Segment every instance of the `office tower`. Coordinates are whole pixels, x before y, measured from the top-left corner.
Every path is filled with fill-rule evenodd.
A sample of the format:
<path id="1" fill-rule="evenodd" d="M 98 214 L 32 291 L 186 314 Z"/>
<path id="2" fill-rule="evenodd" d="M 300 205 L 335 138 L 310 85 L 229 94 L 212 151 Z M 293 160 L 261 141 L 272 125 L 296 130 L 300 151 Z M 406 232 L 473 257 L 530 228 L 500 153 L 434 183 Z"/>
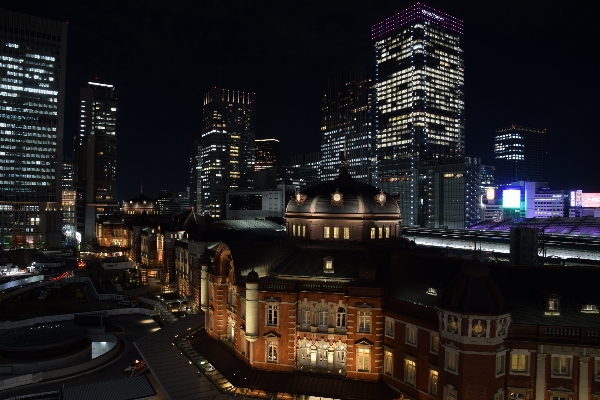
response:
<path id="1" fill-rule="evenodd" d="M 64 97 L 66 62 L 67 28 L 66 23 L 40 18 L 0 9 L 0 245 L 8 247 L 34 246 L 39 247 L 60 246 L 62 225 L 61 216 L 61 173 L 64 119 Z"/>
<path id="2" fill-rule="evenodd" d="M 293 156 L 291 159 L 291 167 L 308 168 L 313 168 L 316 172 L 316 178 L 318 183 L 322 181 L 320 174 L 321 170 L 321 161 L 322 159 L 320 151 L 309 153 Z"/>
<path id="3" fill-rule="evenodd" d="M 321 180 L 326 181 L 334 179 L 340 174 L 341 156 L 346 146 L 350 174 L 357 181 L 370 184 L 372 180 L 372 163 L 375 147 L 372 122 L 373 106 L 373 83 L 370 69 L 365 65 L 361 65 L 336 75 L 323 82 L 322 89 L 321 162 Z"/>
<path id="4" fill-rule="evenodd" d="M 255 94 L 247 93 L 219 88 L 214 88 L 205 95 L 204 101 L 202 134 L 199 150 L 200 155 L 198 194 L 198 212 L 217 218 L 225 218 L 225 211 L 226 193 L 231 189 L 251 189 L 255 160 Z"/>
<path id="5" fill-rule="evenodd" d="M 463 21 L 422 4 L 418 3 L 372 26 L 372 38 L 375 42 L 376 64 L 376 104 L 377 172 L 381 188 L 392 195 L 399 195 L 403 225 L 421 225 L 417 215 L 425 215 L 423 200 L 425 194 L 418 178 L 418 168 L 422 163 L 441 158 L 460 157 L 464 155 L 464 88 Z"/>
<path id="6" fill-rule="evenodd" d="M 259 171 L 266 168 L 275 167 L 279 166 L 280 156 L 280 141 L 276 139 L 255 139 L 255 166 L 254 170 Z"/>
<path id="7" fill-rule="evenodd" d="M 499 185 L 506 185 L 518 181 L 547 182 L 546 168 L 547 160 L 546 154 L 547 138 L 545 129 L 530 128 L 519 126 L 515 124 L 508 127 L 497 129 L 494 140 L 494 154 L 496 166 L 496 183 Z"/>
<path id="8" fill-rule="evenodd" d="M 65 244 L 75 244 L 76 234 L 76 192 L 74 183 L 73 166 L 71 158 L 64 157 L 62 165 L 62 207 L 63 219 L 62 230 L 65 240 Z"/>
<path id="9" fill-rule="evenodd" d="M 484 165 L 480 165 L 480 176 L 481 184 L 482 188 L 494 187 L 495 185 L 495 166 Z"/>
<path id="10" fill-rule="evenodd" d="M 480 159 L 476 157 L 454 157 L 435 159 L 420 163 L 419 172 L 419 182 L 420 188 L 423 193 L 423 203 L 419 210 L 421 214 L 418 217 L 419 225 L 429 228 L 466 229 L 481 220 L 480 203 Z"/>
<path id="11" fill-rule="evenodd" d="M 116 130 L 118 102 L 114 94 L 115 86 L 96 82 L 88 82 L 88 86 L 80 88 L 77 104 L 78 110 L 76 117 L 76 131 L 74 139 L 74 173 L 78 200 L 77 230 L 82 236 L 83 242 L 93 242 L 95 235 L 95 225 L 97 216 L 111 214 L 118 210 L 116 190 L 117 128 Z"/>

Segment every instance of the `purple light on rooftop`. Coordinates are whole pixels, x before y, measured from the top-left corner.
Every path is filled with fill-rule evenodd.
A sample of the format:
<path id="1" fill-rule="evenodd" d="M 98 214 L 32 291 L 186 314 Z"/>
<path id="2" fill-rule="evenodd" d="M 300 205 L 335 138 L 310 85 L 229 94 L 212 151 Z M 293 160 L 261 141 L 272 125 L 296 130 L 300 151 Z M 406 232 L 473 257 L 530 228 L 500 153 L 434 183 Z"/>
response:
<path id="1" fill-rule="evenodd" d="M 419 3 L 418 3 L 372 26 L 372 39 L 374 40 L 414 21 L 419 20 L 425 20 L 438 25 L 449 30 L 459 34 L 463 34 L 463 21 L 459 19 L 437 10 Z"/>

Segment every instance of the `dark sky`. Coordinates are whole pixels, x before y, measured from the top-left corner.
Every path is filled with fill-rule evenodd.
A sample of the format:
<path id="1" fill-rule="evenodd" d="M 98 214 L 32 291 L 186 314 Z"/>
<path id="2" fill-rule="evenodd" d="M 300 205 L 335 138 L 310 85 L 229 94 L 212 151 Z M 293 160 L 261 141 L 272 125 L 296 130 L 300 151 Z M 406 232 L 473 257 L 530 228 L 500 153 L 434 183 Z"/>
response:
<path id="1" fill-rule="evenodd" d="M 203 94 L 213 86 L 257 93 L 257 138 L 280 138 L 284 163 L 293 155 L 317 150 L 320 143 L 320 81 L 373 57 L 370 26 L 415 3 L 411 1 L 322 0 L 318 1 L 249 1 L 204 0 L 168 1 L 126 0 L 107 1 L 43 0 L 3 0 L 1 8 L 69 22 L 65 146 L 65 155 L 71 154 L 76 89 L 97 76 L 100 82 L 114 84 L 119 99 L 117 188 L 120 201 L 138 193 L 141 181 L 148 195 L 162 188 L 180 192 L 188 185 L 189 149 L 199 135 Z M 547 128 L 549 143 L 549 184 L 555 188 L 600 191 L 598 178 L 600 97 L 600 31 L 593 2 L 574 3 L 543 1 L 433 1 L 425 3 L 465 21 L 466 153 L 472 156 L 481 156 L 484 163 L 493 164 L 493 129 L 511 124 Z"/>

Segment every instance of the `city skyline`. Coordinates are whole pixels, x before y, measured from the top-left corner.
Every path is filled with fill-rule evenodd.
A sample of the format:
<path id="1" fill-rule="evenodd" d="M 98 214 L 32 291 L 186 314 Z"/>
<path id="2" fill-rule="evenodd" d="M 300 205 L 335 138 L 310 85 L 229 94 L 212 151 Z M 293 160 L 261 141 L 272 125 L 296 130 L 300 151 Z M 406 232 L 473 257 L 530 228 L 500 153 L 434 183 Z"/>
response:
<path id="1" fill-rule="evenodd" d="M 44 3 L 8 0 L 3 8 L 36 16 L 69 22 L 69 45 L 67 66 L 65 149 L 72 148 L 75 93 L 77 88 L 97 76 L 101 82 L 113 82 L 120 102 L 118 200 L 136 195 L 140 180 L 150 193 L 163 189 L 179 191 L 188 186 L 189 149 L 200 134 L 201 94 L 215 86 L 256 93 L 259 98 L 256 137 L 281 139 L 283 165 L 293 155 L 314 152 L 319 146 L 320 94 L 321 81 L 372 58 L 371 26 L 415 3 L 384 1 L 374 4 L 332 2 L 304 7 L 293 5 L 273 7 L 271 3 L 247 5 L 235 2 L 233 7 L 217 4 L 181 2 L 175 7 L 166 9 L 136 2 L 70 6 L 67 2 Z M 596 190 L 593 175 L 579 172 L 594 170 L 592 137 L 594 126 L 592 116 L 599 103 L 593 96 L 599 81 L 588 73 L 599 56 L 586 50 L 593 46 L 593 24 L 585 24 L 592 15 L 585 7 L 562 9 L 557 6 L 539 8 L 535 5 L 510 2 L 500 5 L 454 4 L 431 1 L 427 5 L 463 20 L 465 24 L 465 65 L 466 155 L 482 157 L 483 164 L 493 165 L 493 140 L 495 129 L 513 124 L 546 128 L 549 136 L 548 183 L 554 188 Z M 169 169 L 155 163 L 157 154 L 169 163 Z M 217 30 L 226 20 L 227 32 Z"/>

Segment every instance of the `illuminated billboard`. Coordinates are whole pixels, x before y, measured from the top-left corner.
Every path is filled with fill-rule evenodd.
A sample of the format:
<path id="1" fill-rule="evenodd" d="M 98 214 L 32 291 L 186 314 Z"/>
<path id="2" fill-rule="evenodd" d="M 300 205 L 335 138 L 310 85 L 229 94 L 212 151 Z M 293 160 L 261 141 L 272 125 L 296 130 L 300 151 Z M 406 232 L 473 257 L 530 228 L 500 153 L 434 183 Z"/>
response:
<path id="1" fill-rule="evenodd" d="M 486 196 L 488 200 L 493 200 L 495 197 L 495 189 L 491 188 L 488 188 L 486 191 Z"/>
<path id="2" fill-rule="evenodd" d="M 581 206 L 583 207 L 596 208 L 600 208 L 600 193 L 587 193 L 583 192 L 582 194 L 581 192 Z"/>
<path id="3" fill-rule="evenodd" d="M 510 189 L 504 189 L 502 193 L 503 203 L 503 208 L 509 208 L 515 209 L 520 208 L 521 198 L 521 189 L 512 188 Z"/>

